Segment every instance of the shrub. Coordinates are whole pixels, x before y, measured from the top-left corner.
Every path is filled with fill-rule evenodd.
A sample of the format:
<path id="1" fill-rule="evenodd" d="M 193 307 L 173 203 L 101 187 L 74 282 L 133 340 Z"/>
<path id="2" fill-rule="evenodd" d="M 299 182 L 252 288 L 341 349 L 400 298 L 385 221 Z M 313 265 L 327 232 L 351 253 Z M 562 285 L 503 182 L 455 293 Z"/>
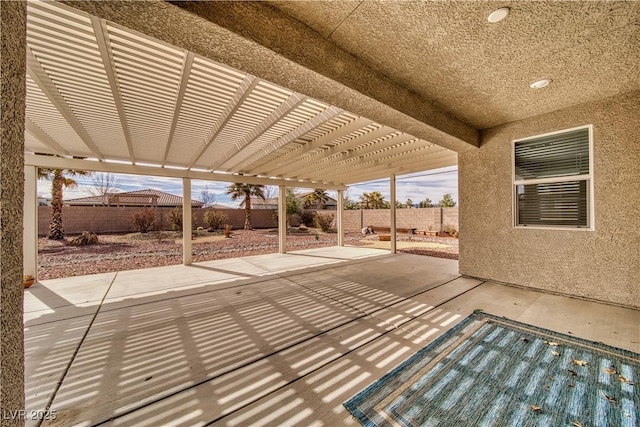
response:
<path id="1" fill-rule="evenodd" d="M 144 208 L 137 211 L 133 213 L 132 220 L 133 226 L 135 230 L 141 233 L 145 233 L 152 229 L 155 221 L 155 213 L 153 209 L 149 208 Z"/>
<path id="2" fill-rule="evenodd" d="M 68 244 L 72 246 L 83 246 L 97 244 L 99 240 L 97 235 L 94 233 L 86 231 L 82 231 L 82 235 L 76 237 L 71 240 Z"/>
<path id="3" fill-rule="evenodd" d="M 334 219 L 334 215 L 332 214 L 326 214 L 316 213 L 314 220 L 314 225 L 318 228 L 319 228 L 324 232 L 328 232 L 330 229 Z"/>
<path id="4" fill-rule="evenodd" d="M 228 215 L 220 211 L 216 211 L 208 210 L 204 216 L 204 220 L 205 224 L 210 228 L 208 229 L 215 230 L 221 228 L 223 224 L 229 219 Z"/>
<path id="5" fill-rule="evenodd" d="M 449 236 L 456 238 L 458 238 L 458 232 L 456 228 L 454 226 L 450 225 L 446 225 L 443 227 L 443 231 L 449 234 Z"/>
<path id="6" fill-rule="evenodd" d="M 170 223 L 171 227 L 174 231 L 178 231 L 182 229 L 183 223 L 183 218 L 182 209 L 180 208 L 176 208 L 172 210 L 171 210 L 168 215 L 168 220 Z"/>
<path id="7" fill-rule="evenodd" d="M 306 210 L 305 209 L 300 216 L 301 218 L 301 222 L 307 227 L 313 227 L 314 225 L 314 220 L 316 213 L 315 211 Z"/>

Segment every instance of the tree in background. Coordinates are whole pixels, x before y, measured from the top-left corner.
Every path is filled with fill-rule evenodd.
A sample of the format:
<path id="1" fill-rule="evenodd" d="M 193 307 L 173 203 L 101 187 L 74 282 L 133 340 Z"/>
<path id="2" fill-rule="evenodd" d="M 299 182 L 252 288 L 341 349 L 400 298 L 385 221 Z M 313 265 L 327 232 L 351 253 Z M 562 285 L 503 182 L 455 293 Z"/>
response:
<path id="1" fill-rule="evenodd" d="M 389 208 L 389 204 L 385 200 L 381 193 L 377 191 L 374 191 L 370 193 L 363 193 L 360 198 L 360 204 L 362 209 L 382 209 Z"/>
<path id="2" fill-rule="evenodd" d="M 425 198 L 423 201 L 419 202 L 419 207 L 422 208 L 429 208 L 434 206 L 432 201 L 428 198 Z"/>
<path id="3" fill-rule="evenodd" d="M 408 208 L 413 208 L 414 206 L 414 201 L 413 203 L 412 199 L 408 198 L 405 205 L 407 209 Z"/>
<path id="4" fill-rule="evenodd" d="M 355 210 L 359 209 L 359 204 L 355 201 L 350 198 L 349 191 L 351 190 L 347 190 L 343 195 L 343 206 L 345 210 Z"/>
<path id="5" fill-rule="evenodd" d="M 448 194 L 444 194 L 442 198 L 439 202 L 439 207 L 455 207 L 456 203 L 451 194 L 447 193 Z"/>
<path id="6" fill-rule="evenodd" d="M 310 209 L 314 208 L 317 209 L 323 209 L 328 201 L 329 197 L 326 190 L 320 189 L 315 189 L 314 191 L 308 194 L 304 198 L 304 209 Z"/>
<path id="7" fill-rule="evenodd" d="M 286 187 L 286 214 L 289 215 L 299 214 L 302 210 L 302 203 L 295 193 L 294 188 Z"/>
<path id="8" fill-rule="evenodd" d="M 201 189 L 200 198 L 203 203 L 203 208 L 208 207 L 214 204 L 216 199 L 214 193 L 209 190 L 208 185 L 205 185 L 204 189 L 202 191 Z"/>
<path id="9" fill-rule="evenodd" d="M 251 197 L 253 196 L 265 200 L 264 189 L 264 185 L 257 185 L 241 183 L 234 183 L 228 187 L 227 194 L 230 195 L 232 200 L 244 199 L 239 206 L 244 206 L 245 210 L 245 217 L 244 230 L 252 230 L 251 217 Z"/>
<path id="10" fill-rule="evenodd" d="M 91 175 L 92 186 L 88 191 L 94 196 L 99 197 L 103 205 L 109 205 L 109 195 L 116 193 L 121 191 L 120 187 L 120 183 L 114 175 L 110 173 L 95 173 Z"/>
<path id="11" fill-rule="evenodd" d="M 395 205 L 396 209 L 401 209 L 406 207 L 406 204 L 403 203 L 397 200 L 396 199 Z"/>
<path id="12" fill-rule="evenodd" d="M 49 230 L 47 237 L 52 240 L 63 240 L 65 236 L 64 231 L 62 214 L 63 200 L 63 194 L 64 188 L 71 188 L 77 186 L 77 182 L 71 177 L 80 176 L 85 176 L 90 175 L 90 172 L 79 170 L 38 168 L 38 179 L 52 180 L 51 197 L 51 220 Z"/>
<path id="13" fill-rule="evenodd" d="M 265 185 L 263 189 L 263 193 L 265 196 L 265 200 L 270 201 L 276 199 L 279 197 L 279 190 L 278 186 L 269 185 Z"/>

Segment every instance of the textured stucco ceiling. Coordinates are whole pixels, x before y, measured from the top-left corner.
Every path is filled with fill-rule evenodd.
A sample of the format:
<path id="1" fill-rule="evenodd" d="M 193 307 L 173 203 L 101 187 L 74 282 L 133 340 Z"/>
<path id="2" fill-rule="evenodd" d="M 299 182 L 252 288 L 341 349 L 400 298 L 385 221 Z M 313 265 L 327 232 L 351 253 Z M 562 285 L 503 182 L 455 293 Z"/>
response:
<path id="1" fill-rule="evenodd" d="M 481 2 L 462 1 L 456 2 L 348 2 L 344 1 L 296 2 L 268 2 L 280 12 L 305 24 L 342 49 L 350 53 L 374 69 L 473 126 L 481 129 L 640 89 L 640 2 L 553 1 Z M 508 5 L 512 12 L 503 22 L 490 24 L 486 18 L 492 10 Z M 529 83 L 541 78 L 552 78 L 552 86 L 536 91 L 529 88 Z"/>

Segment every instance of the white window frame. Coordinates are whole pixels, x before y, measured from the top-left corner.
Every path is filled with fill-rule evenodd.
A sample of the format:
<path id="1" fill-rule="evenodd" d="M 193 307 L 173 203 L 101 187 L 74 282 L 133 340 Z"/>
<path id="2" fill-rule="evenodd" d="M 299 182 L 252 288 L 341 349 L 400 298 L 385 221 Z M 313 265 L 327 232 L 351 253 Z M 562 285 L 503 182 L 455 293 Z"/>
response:
<path id="1" fill-rule="evenodd" d="M 594 184 L 593 132 L 593 124 L 581 126 L 517 139 L 511 141 L 512 191 L 512 224 L 514 228 L 521 229 L 547 230 L 580 231 L 595 231 Z M 588 129 L 589 137 L 589 175 L 567 176 L 521 180 L 516 180 L 515 159 L 515 147 L 516 143 L 542 137 L 551 136 L 582 129 Z M 587 186 L 587 227 L 554 226 L 534 225 L 518 225 L 517 203 L 518 199 L 517 189 L 518 185 L 538 184 L 549 183 L 573 181 L 579 181 L 584 180 L 588 181 Z"/>

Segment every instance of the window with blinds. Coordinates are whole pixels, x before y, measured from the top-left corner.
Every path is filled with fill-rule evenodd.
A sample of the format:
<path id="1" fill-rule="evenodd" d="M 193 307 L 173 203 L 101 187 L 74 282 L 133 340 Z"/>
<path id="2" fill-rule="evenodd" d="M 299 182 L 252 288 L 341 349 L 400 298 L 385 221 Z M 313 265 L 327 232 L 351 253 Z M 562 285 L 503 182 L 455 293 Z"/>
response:
<path id="1" fill-rule="evenodd" d="M 514 141 L 514 179 L 515 225 L 519 227 L 588 228 L 592 228 L 592 160 L 591 125 L 556 133 Z"/>

